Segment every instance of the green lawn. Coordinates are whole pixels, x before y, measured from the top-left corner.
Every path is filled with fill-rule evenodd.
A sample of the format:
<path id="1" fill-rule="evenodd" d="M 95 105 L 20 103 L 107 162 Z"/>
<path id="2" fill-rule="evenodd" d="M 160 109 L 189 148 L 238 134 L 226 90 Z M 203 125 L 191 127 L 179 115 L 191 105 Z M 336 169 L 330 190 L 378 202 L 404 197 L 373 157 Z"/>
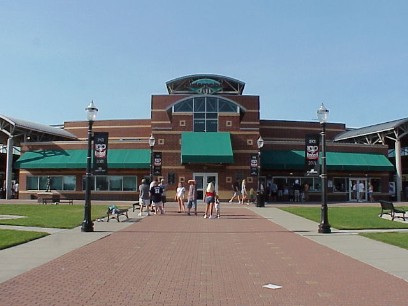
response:
<path id="1" fill-rule="evenodd" d="M 408 224 L 384 219 L 379 217 L 381 211 L 380 207 L 330 207 L 329 204 L 328 215 L 329 223 L 334 228 L 343 230 L 348 229 L 348 230 L 375 229 L 391 229 L 408 228 Z M 320 207 L 286 207 L 280 209 L 292 213 L 319 223 L 320 221 L 320 214 L 321 210 Z"/>
<path id="2" fill-rule="evenodd" d="M 0 224 L 12 225 L 43 227 L 54 228 L 73 228 L 80 225 L 84 218 L 84 205 L 35 205 L 13 204 L 0 205 L 0 215 L 14 215 L 25 216 L 26 218 L 0 220 Z M 94 205 L 92 208 L 92 219 L 94 219 L 106 216 L 107 206 L 99 205 Z"/>
<path id="3" fill-rule="evenodd" d="M 408 229 L 408 224 L 395 221 L 387 220 L 380 218 L 379 216 L 381 209 L 377 207 L 329 207 L 328 212 L 330 225 L 337 229 L 361 230 L 366 229 Z M 400 247 L 408 250 L 408 233 L 389 232 L 385 233 L 377 232 L 379 233 L 361 233 L 362 236 Z M 280 209 L 316 222 L 316 223 L 320 223 L 320 207 L 287 207 Z"/>
<path id="4" fill-rule="evenodd" d="M 0 215 L 11 215 L 24 216 L 24 218 L 12 219 L 1 219 L 0 224 L 7 225 L 55 228 L 63 228 L 70 229 L 81 225 L 84 218 L 84 205 L 35 205 L 13 204 L 2 204 L 0 207 Z M 16 230 L 0 229 L 0 249 L 7 248 L 46 236 L 49 233 Z M 93 205 L 91 214 L 93 220 L 106 216 L 107 206 L 101 205 Z M 128 207 L 120 207 L 123 208 L 130 208 Z"/>
<path id="5" fill-rule="evenodd" d="M 386 232 L 388 233 L 365 233 L 359 234 L 362 236 L 379 241 L 397 246 L 408 250 L 408 233 L 390 232 Z"/>
<path id="6" fill-rule="evenodd" d="M 29 241 L 37 239 L 48 235 L 48 233 L 40 232 L 25 231 L 13 230 L 2 229 L 1 231 L 0 229 L 0 250 L 28 242 Z"/>

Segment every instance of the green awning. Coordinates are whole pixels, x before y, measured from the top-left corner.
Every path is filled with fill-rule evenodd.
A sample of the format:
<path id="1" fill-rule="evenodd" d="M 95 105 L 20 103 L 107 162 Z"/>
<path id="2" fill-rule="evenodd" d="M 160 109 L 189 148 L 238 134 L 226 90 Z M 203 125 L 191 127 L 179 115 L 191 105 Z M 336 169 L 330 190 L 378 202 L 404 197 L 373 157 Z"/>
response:
<path id="1" fill-rule="evenodd" d="M 394 171 L 394 165 L 389 161 L 387 157 L 381 154 L 359 153 L 332 152 L 327 152 L 327 168 L 337 170 L 349 170 L 372 171 Z"/>
<path id="2" fill-rule="evenodd" d="M 387 157 L 381 154 L 359 153 L 337 152 L 327 152 L 327 169 L 330 170 L 361 171 L 394 171 L 394 166 L 387 158 Z M 281 170 L 285 169 L 294 170 L 300 170 L 305 169 L 305 155 L 304 151 L 289 150 L 287 151 L 263 151 L 261 155 L 261 165 L 263 169 L 270 169 Z"/>
<path id="3" fill-rule="evenodd" d="M 226 132 L 183 132 L 181 136 L 181 160 L 182 164 L 191 163 L 233 163 L 234 161 L 230 133 Z"/>
<path id="4" fill-rule="evenodd" d="M 86 169 L 86 164 L 87 150 L 39 150 L 37 151 L 30 151 L 25 153 L 16 161 L 15 166 L 18 169 Z M 112 149 L 108 151 L 108 169 L 120 169 L 124 168 L 133 169 L 149 169 L 150 165 L 150 150 L 146 149 Z"/>
<path id="5" fill-rule="evenodd" d="M 262 169 L 267 169 L 282 170 L 286 169 L 295 170 L 300 170 L 305 169 L 305 155 L 304 151 L 261 151 L 261 165 Z"/>

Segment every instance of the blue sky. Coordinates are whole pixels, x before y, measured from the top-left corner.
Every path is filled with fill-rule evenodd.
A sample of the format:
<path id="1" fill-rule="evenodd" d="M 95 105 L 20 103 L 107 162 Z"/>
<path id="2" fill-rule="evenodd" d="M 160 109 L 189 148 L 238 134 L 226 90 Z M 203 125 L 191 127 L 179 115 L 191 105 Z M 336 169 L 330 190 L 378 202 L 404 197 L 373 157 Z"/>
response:
<path id="1" fill-rule="evenodd" d="M 169 0 L 0 0 L 0 114 L 45 124 L 59 124 L 65 121 L 85 120 L 85 108 L 92 99 L 99 109 L 98 119 L 113 119 L 150 118 L 151 94 L 167 94 L 165 83 L 174 78 L 197 73 L 217 74 L 235 78 L 246 83 L 244 94 L 261 96 L 261 119 L 311 121 L 316 119 L 316 111 L 322 102 L 330 111 L 329 121 L 344 123 L 349 127 L 360 127 L 407 117 L 408 85 L 408 1 L 391 0 L 253 0 L 209 0 L 205 1 Z"/>

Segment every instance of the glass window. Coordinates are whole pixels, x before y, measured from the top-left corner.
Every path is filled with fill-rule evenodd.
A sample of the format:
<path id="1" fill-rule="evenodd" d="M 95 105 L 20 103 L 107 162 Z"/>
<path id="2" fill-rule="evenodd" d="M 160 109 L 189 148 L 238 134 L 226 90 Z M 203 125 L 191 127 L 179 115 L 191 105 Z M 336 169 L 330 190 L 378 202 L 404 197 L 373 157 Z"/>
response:
<path id="1" fill-rule="evenodd" d="M 205 120 L 203 119 L 197 119 L 199 120 L 194 120 L 194 132 L 205 132 Z"/>
<path id="2" fill-rule="evenodd" d="M 122 177 L 120 176 L 110 176 L 108 177 L 109 183 L 109 190 L 114 191 L 121 191 L 122 189 Z"/>
<path id="3" fill-rule="evenodd" d="M 193 127 L 195 132 L 218 132 L 218 112 L 239 112 L 240 108 L 237 104 L 231 101 L 224 99 L 220 97 L 209 95 L 205 95 L 203 96 L 199 96 L 180 101 L 173 106 L 173 112 L 193 112 L 194 116 L 194 122 Z M 208 122 L 206 121 L 214 119 L 214 122 Z"/>
<path id="4" fill-rule="evenodd" d="M 206 106 L 207 106 L 206 111 L 209 112 L 218 112 L 217 102 L 217 98 L 213 97 L 207 97 L 207 101 Z"/>
<path id="5" fill-rule="evenodd" d="M 137 176 L 96 176 L 91 178 L 91 190 L 98 191 L 137 191 Z M 83 182 L 82 187 L 85 191 L 86 176 L 83 176 Z"/>
<path id="6" fill-rule="evenodd" d="M 61 176 L 52 176 L 51 179 L 50 186 L 51 190 L 63 190 L 63 186 L 62 181 L 63 183 L 63 177 Z"/>
<path id="7" fill-rule="evenodd" d="M 189 99 L 184 101 L 183 101 L 174 105 L 174 112 L 192 112 L 193 110 L 193 99 Z"/>
<path id="8" fill-rule="evenodd" d="M 335 178 L 337 177 L 333 178 L 333 192 L 346 192 L 347 190 L 347 183 L 346 178 Z"/>
<path id="9" fill-rule="evenodd" d="M 204 131 L 209 132 L 217 132 L 218 121 L 216 120 L 207 120 L 206 125 L 206 130 Z"/>
<path id="10" fill-rule="evenodd" d="M 105 191 L 109 190 L 109 186 L 107 177 L 105 176 L 96 176 L 95 178 L 95 182 L 96 190 L 99 191 Z"/>
<path id="11" fill-rule="evenodd" d="M 47 189 L 47 185 L 48 177 L 46 176 L 43 176 L 39 177 L 39 190 L 45 190 Z M 52 184 L 52 179 L 50 179 L 50 183 Z"/>
<path id="12" fill-rule="evenodd" d="M 27 190 L 47 190 L 48 178 L 49 177 L 50 182 L 50 190 L 76 190 L 76 177 L 74 176 L 32 176 L 27 178 Z"/>
<path id="13" fill-rule="evenodd" d="M 126 176 L 124 177 L 123 178 L 123 191 L 136 191 L 137 189 L 137 178 L 134 176 Z"/>
<path id="14" fill-rule="evenodd" d="M 38 176 L 29 176 L 28 178 L 27 176 L 27 180 L 26 184 L 27 186 L 27 190 L 39 190 L 38 183 Z"/>
<path id="15" fill-rule="evenodd" d="M 63 179 L 63 190 L 76 190 L 76 177 L 74 176 L 64 176 Z"/>
<path id="16" fill-rule="evenodd" d="M 216 113 L 207 113 L 206 116 L 207 119 L 216 119 L 218 118 L 218 114 Z"/>
<path id="17" fill-rule="evenodd" d="M 194 112 L 205 112 L 205 98 L 203 97 L 196 97 L 198 98 L 194 98 Z"/>

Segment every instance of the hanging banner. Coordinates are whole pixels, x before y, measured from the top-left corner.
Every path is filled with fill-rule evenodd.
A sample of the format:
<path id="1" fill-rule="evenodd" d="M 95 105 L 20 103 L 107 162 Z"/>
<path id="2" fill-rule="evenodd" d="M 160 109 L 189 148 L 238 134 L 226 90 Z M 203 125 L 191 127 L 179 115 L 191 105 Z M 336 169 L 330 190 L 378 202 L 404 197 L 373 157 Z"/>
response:
<path id="1" fill-rule="evenodd" d="M 108 132 L 95 132 L 93 137 L 94 141 L 94 160 L 93 167 L 95 176 L 96 175 L 102 175 L 107 174 L 108 166 L 107 155 L 108 157 Z"/>
<path id="2" fill-rule="evenodd" d="M 161 176 L 162 168 L 162 152 L 154 152 L 153 155 L 153 175 L 156 176 Z"/>
<path id="3" fill-rule="evenodd" d="M 308 175 L 318 175 L 319 169 L 319 134 L 307 134 L 305 140 L 305 167 Z"/>
<path id="4" fill-rule="evenodd" d="M 256 154 L 251 154 L 250 159 L 250 175 L 253 176 L 258 176 L 258 155 Z"/>

